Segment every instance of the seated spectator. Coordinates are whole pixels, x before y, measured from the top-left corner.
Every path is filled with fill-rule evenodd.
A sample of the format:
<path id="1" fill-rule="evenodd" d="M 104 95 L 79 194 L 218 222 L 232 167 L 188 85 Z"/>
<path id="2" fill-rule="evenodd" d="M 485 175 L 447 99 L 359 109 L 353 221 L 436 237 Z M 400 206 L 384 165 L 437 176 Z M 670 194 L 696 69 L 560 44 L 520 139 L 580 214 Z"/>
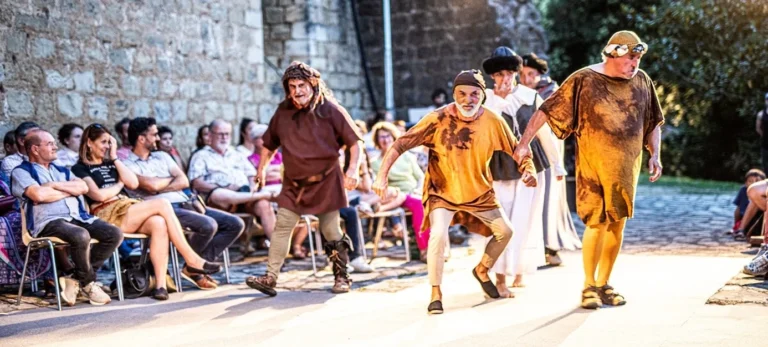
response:
<path id="1" fill-rule="evenodd" d="M 108 259 L 122 240 L 122 232 L 116 227 L 87 213 L 84 207 L 81 196 L 89 191 L 86 183 L 71 174 L 69 170 L 52 164 L 56 157 L 57 146 L 54 137 L 46 131 L 36 129 L 29 132 L 24 139 L 25 149 L 29 156 L 29 161 L 25 161 L 12 171 L 12 194 L 21 200 L 21 208 L 27 218 L 26 225 L 32 237 L 56 237 L 68 243 L 70 252 L 75 266 L 73 278 L 65 277 L 59 278 L 62 300 L 70 306 L 74 305 L 79 294 L 83 295 L 94 305 L 108 304 L 112 300 L 103 290 L 100 283 L 96 282 L 96 270 Z M 99 243 L 90 246 L 91 238 L 97 239 Z"/>
<path id="2" fill-rule="evenodd" d="M 283 161 L 281 152 L 276 152 L 266 169 L 266 182 L 262 190 L 277 194 L 281 191 L 282 185 L 282 169 Z M 257 169 L 260 161 L 260 154 L 263 147 L 263 136 L 267 129 L 267 125 L 257 124 L 255 122 L 247 128 L 251 129 L 246 143 L 250 143 L 255 151 L 247 158 Z M 308 229 L 302 224 L 294 228 L 292 240 L 291 254 L 294 259 L 304 259 L 307 255 L 307 251 L 302 245 L 308 234 Z M 262 220 L 262 225 L 264 229 L 267 239 L 271 239 L 272 233 L 274 229 L 274 225 L 264 226 Z M 246 251 L 250 254 L 250 234 L 246 238 Z"/>
<path id="3" fill-rule="evenodd" d="M 106 128 L 98 124 L 92 124 L 85 129 L 80 150 L 81 156 L 80 160 L 71 170 L 88 185 L 87 197 L 90 204 L 92 213 L 103 220 L 118 227 L 125 233 L 140 233 L 149 236 L 149 256 L 153 265 L 156 278 L 162 278 L 167 272 L 169 242 L 172 242 L 186 262 L 185 270 L 195 274 L 209 275 L 220 271 L 220 266 L 206 261 L 197 254 L 186 241 L 183 229 L 168 200 L 159 199 L 143 201 L 128 198 L 124 188 L 136 189 L 139 184 L 137 176 L 119 159 L 115 159 L 117 155 L 117 141 Z M 168 300 L 168 294 L 165 281 L 157 281 L 151 296 L 158 300 Z"/>
<path id="4" fill-rule="evenodd" d="M 257 122 L 249 118 L 242 118 L 239 129 L 239 144 L 235 149 L 246 157 L 246 158 L 254 154 L 254 146 L 252 142 L 250 134 L 253 130 L 255 126 L 259 125 Z"/>
<path id="5" fill-rule="evenodd" d="M 404 134 L 406 131 L 406 122 L 402 120 L 397 120 L 393 123 L 400 133 L 400 134 Z"/>
<path id="6" fill-rule="evenodd" d="M 742 240 L 746 239 L 746 235 L 744 231 L 749 229 L 755 222 L 754 218 L 758 210 L 764 210 L 766 206 L 759 207 L 755 203 L 751 203 L 747 193 L 748 189 L 754 184 L 765 179 L 766 177 L 764 173 L 758 169 L 753 169 L 748 171 L 745 177 L 745 184 L 740 189 L 736 197 L 733 202 L 736 207 L 734 213 L 734 224 L 733 229 L 734 237 L 738 240 Z M 757 189 L 756 187 L 753 191 Z"/>
<path id="7" fill-rule="evenodd" d="M 205 147 L 194 155 L 191 160 L 188 175 L 193 188 L 202 195 L 210 206 L 228 211 L 238 211 L 248 213 L 259 218 L 266 233 L 271 234 L 274 229 L 276 217 L 271 205 L 271 200 L 278 194 L 271 192 L 258 192 L 254 179 L 257 171 L 247 158 L 230 146 L 232 127 L 227 121 L 215 120 L 210 124 L 211 145 Z"/>
<path id="8" fill-rule="evenodd" d="M 18 150 L 16 144 L 15 132 L 12 130 L 6 133 L 4 137 L 4 148 L 5 156 L 9 156 L 14 154 L 18 152 Z"/>
<path id="9" fill-rule="evenodd" d="M 358 185 L 355 190 L 347 190 L 347 195 L 349 206 L 339 210 L 340 217 L 344 222 L 345 228 L 345 232 L 352 242 L 353 247 L 348 252 L 350 261 L 349 264 L 353 269 L 354 272 L 363 273 L 369 273 L 374 270 L 365 260 L 360 253 L 366 251 L 361 246 L 360 233 L 361 224 L 358 212 L 358 207 L 361 203 L 363 193 L 371 194 L 372 179 L 369 166 L 369 161 L 364 149 L 360 161 L 360 179 Z M 341 153 L 340 160 L 343 171 L 346 172 L 349 167 L 349 149 L 347 148 Z"/>
<path id="10" fill-rule="evenodd" d="M 177 149 L 173 146 L 173 138 L 174 134 L 170 128 L 166 126 L 160 126 L 158 130 L 159 139 L 157 147 L 160 150 L 169 154 L 180 168 L 184 171 L 186 171 L 186 166 L 181 158 L 179 153 Z"/>
<path id="11" fill-rule="evenodd" d="M 421 190 L 424 178 L 424 173 L 419 166 L 415 155 L 407 151 L 394 163 L 389 173 L 389 185 L 398 189 L 406 194 L 405 199 L 400 206 L 412 212 L 412 227 L 416 235 L 417 244 L 423 258 L 425 258 L 429 235 L 429 231 L 420 233 L 424 212 L 421 197 Z M 372 130 L 376 145 L 382 154 L 386 152 L 400 135 L 396 127 L 389 123 L 378 123 Z M 381 156 L 371 162 L 371 168 L 377 175 L 381 167 Z M 393 233 L 400 238 L 404 228 L 401 221 L 393 227 Z M 400 201 L 394 201 L 384 205 L 395 203 Z"/>
<path id="12" fill-rule="evenodd" d="M 78 153 L 80 145 L 83 129 L 79 124 L 69 123 L 61 127 L 58 133 L 58 138 L 59 142 L 63 147 L 57 153 L 57 158 L 54 164 L 68 168 L 70 168 L 77 163 L 79 157 Z"/>
<path id="13" fill-rule="evenodd" d="M 115 130 L 119 137 L 120 137 L 121 147 L 118 148 L 117 153 L 117 158 L 122 160 L 126 159 L 131 151 L 131 147 L 128 140 L 128 128 L 130 120 L 129 118 L 125 117 L 118 122 L 115 126 Z"/>
<path id="14" fill-rule="evenodd" d="M 158 131 L 154 118 L 137 117 L 130 122 L 128 139 L 133 149 L 124 165 L 136 174 L 138 181 L 138 187 L 127 191 L 131 197 L 148 201 L 166 201 L 171 203 L 173 210 L 181 225 L 187 231 L 185 233 L 192 250 L 208 262 L 214 262 L 217 257 L 234 242 L 244 229 L 244 222 L 236 216 L 203 205 L 197 199 L 184 193 L 189 186 L 189 181 L 181 169 L 169 155 L 162 151 L 156 151 L 156 142 Z M 204 291 L 217 288 L 217 282 L 207 274 L 194 273 L 186 267 L 182 270 L 182 277 Z"/>
<path id="15" fill-rule="evenodd" d="M 36 123 L 27 121 L 20 124 L 15 131 L 16 145 L 18 152 L 5 157 L 0 164 L 0 170 L 4 174 L 9 177 L 11 176 L 11 171 L 23 162 L 23 161 L 28 160 L 26 149 L 24 145 L 25 137 L 29 132 L 35 129 L 39 129 L 39 127 Z"/>
<path id="16" fill-rule="evenodd" d="M 198 128 L 196 140 L 195 150 L 190 154 L 190 159 L 186 162 L 190 163 L 193 156 L 199 151 L 205 147 L 210 145 L 210 141 L 209 128 L 207 124 Z"/>
<path id="17" fill-rule="evenodd" d="M 9 285 L 17 285 L 19 281 L 24 264 L 27 248 L 22 241 L 21 226 L 21 217 L 17 205 L 12 205 L 0 206 L 0 286 Z M 42 251 L 35 256 L 30 256 L 27 272 L 28 276 L 33 280 L 37 280 L 47 273 L 50 269 L 51 264 L 50 259 L 50 253 Z M 10 190 L 4 182 L 0 181 L 0 199 L 11 195 Z"/>
<path id="18" fill-rule="evenodd" d="M 447 95 L 448 95 L 446 91 L 442 88 L 438 88 L 433 91 L 431 98 L 432 102 L 432 106 L 431 104 L 432 109 L 436 109 L 441 107 L 447 104 L 448 100 Z"/>

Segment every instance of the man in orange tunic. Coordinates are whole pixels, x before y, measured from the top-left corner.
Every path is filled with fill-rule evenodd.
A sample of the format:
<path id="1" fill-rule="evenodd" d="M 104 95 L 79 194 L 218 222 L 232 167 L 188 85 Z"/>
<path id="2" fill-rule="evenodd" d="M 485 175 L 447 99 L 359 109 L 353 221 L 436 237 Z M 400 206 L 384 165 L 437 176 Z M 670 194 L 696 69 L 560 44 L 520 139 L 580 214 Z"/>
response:
<path id="1" fill-rule="evenodd" d="M 581 69 L 570 76 L 557 91 L 550 96 L 533 116 L 515 152 L 515 159 L 519 161 L 530 156 L 528 145 L 539 128 L 547 121 L 555 135 L 563 139 L 574 133 L 579 148 L 576 162 L 577 198 L 577 211 L 586 226 L 583 238 L 583 258 L 585 281 L 581 307 L 595 309 L 603 305 L 617 306 L 625 304 L 625 298 L 613 290 L 608 281 L 621 246 L 626 219 L 632 217 L 635 191 L 641 166 L 643 145 L 650 151 L 649 169 L 652 183 L 661 176 L 660 149 L 660 127 L 664 120 L 653 82 L 647 74 L 637 67 L 648 46 L 632 31 L 620 31 L 613 35 L 603 51 L 604 62 Z"/>
<path id="2" fill-rule="evenodd" d="M 481 261 L 473 270 L 473 274 L 488 297 L 499 298 L 499 293 L 487 274 L 511 238 L 513 231 L 494 194 L 489 163 L 495 151 L 502 151 L 511 155 L 518 143 L 505 120 L 482 105 L 485 100 L 485 80 L 478 70 L 460 72 L 455 79 L 453 93 L 455 102 L 429 113 L 404 135 L 399 137 L 383 157 L 380 171 L 372 189 L 383 198 L 387 198 L 387 175 L 392 165 L 401 154 L 412 148 L 424 145 L 429 151 L 428 168 L 425 179 L 423 194 L 426 216 L 422 229 L 431 228 L 427 259 L 429 279 L 432 286 L 432 297 L 427 312 L 431 314 L 442 313 L 442 294 L 440 290 L 448 229 L 454 217 L 464 223 L 469 230 L 488 236 L 493 235 L 494 239 L 488 243 Z M 518 167 L 522 175 L 521 180 L 530 186 L 536 186 L 536 177 L 532 161 L 526 158 Z"/>

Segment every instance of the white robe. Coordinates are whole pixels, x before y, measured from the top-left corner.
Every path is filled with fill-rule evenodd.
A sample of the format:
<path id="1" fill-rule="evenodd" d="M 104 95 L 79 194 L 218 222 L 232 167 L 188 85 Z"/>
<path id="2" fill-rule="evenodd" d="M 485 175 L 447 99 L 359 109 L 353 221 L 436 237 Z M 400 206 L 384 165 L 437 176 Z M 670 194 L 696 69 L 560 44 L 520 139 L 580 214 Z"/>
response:
<path id="1" fill-rule="evenodd" d="M 512 224 L 514 233 L 511 241 L 494 266 L 491 271 L 498 274 L 515 275 L 531 274 L 536 271 L 537 267 L 545 265 L 545 259 L 543 229 L 543 214 L 546 170 L 537 174 L 538 187 L 527 187 L 519 180 L 497 181 L 493 183 L 496 196 Z M 519 84 L 512 93 L 505 98 L 495 95 L 491 89 L 486 91 L 487 98 L 485 106 L 499 114 L 503 112 L 515 117 L 519 108 L 523 105 L 532 105 L 537 99 L 537 92 Z M 565 173 L 558 154 L 556 139 L 549 126 L 545 124 L 536 134 L 555 172 L 561 175 Z"/>
<path id="2" fill-rule="evenodd" d="M 543 232 L 545 247 L 555 251 L 564 250 L 573 250 L 580 249 L 582 245 L 580 238 L 576 231 L 568 204 L 567 200 L 566 183 L 565 179 L 557 180 L 557 174 L 551 169 L 547 169 L 545 177 L 546 181 L 545 190 L 545 202 L 543 214 Z M 564 153 L 564 141 L 558 139 L 558 148 L 560 153 Z"/>

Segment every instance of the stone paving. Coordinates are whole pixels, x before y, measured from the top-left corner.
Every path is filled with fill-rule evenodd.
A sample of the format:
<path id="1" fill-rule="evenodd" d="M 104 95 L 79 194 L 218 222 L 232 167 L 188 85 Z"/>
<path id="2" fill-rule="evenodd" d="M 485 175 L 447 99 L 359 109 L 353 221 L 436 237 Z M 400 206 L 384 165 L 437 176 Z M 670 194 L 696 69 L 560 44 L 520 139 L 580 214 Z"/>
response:
<path id="1" fill-rule="evenodd" d="M 748 262 L 747 254 L 753 252 L 746 243 L 733 241 L 732 237 L 724 233 L 731 227 L 733 206 L 731 202 L 733 195 L 729 192 L 714 191 L 691 192 L 672 187 L 657 187 L 642 184 L 637 191 L 635 219 L 628 221 L 622 254 L 715 256 L 724 257 L 743 257 Z M 418 261 L 405 262 L 403 245 L 393 245 L 391 240 L 385 240 L 379 256 L 372 261 L 376 271 L 369 274 L 352 274 L 354 291 L 368 291 L 395 292 L 422 283 L 426 274 L 426 265 Z M 285 290 L 302 291 L 328 291 L 332 285 L 333 278 L 324 256 L 320 255 L 318 259 L 318 274 L 314 277 L 310 258 L 299 260 L 288 259 L 281 275 L 278 287 Z M 746 281 L 735 279 L 725 288 L 726 298 L 713 303 L 767 302 L 768 292 L 757 284 L 758 280 Z M 256 255 L 234 263 L 231 269 L 231 281 L 236 284 L 243 283 L 247 276 L 264 274 L 266 267 L 266 251 L 259 251 Z M 444 266 L 447 274 L 459 269 L 465 270 L 466 261 L 477 253 L 466 244 L 452 248 L 450 261 Z M 50 305 L 54 299 L 45 300 L 27 296 L 22 307 L 9 306 L 13 294 L 7 293 L 0 297 L 0 313 Z M 105 272 L 103 276 L 105 282 L 111 281 L 110 275 Z M 583 231 L 583 224 L 576 219 L 579 232 Z M 755 295 L 763 295 L 764 299 L 748 299 Z M 189 283 L 185 283 L 185 289 L 194 290 Z M 224 277 L 223 273 L 217 275 L 218 279 L 223 281 Z M 369 241 L 368 250 L 369 257 L 372 247 Z M 233 259 L 238 257 L 233 251 Z"/>

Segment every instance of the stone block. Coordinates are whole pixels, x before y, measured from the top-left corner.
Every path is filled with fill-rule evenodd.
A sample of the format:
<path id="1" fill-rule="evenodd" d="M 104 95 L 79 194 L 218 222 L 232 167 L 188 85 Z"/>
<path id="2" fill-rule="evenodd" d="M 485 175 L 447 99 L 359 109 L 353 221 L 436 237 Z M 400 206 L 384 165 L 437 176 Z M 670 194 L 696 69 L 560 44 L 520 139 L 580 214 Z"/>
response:
<path id="1" fill-rule="evenodd" d="M 107 20 L 108 20 L 114 24 L 119 24 L 125 21 L 125 17 L 124 8 L 123 4 L 116 2 L 105 2 L 105 7 L 104 14 Z"/>
<path id="2" fill-rule="evenodd" d="M 188 118 L 190 122 L 197 123 L 204 123 L 205 119 L 205 108 L 204 104 L 200 103 L 190 102 L 188 105 Z"/>
<path id="3" fill-rule="evenodd" d="M 69 20 L 61 18 L 50 23 L 53 31 L 57 38 L 67 39 L 70 38 L 72 29 L 71 23 Z"/>
<path id="4" fill-rule="evenodd" d="M 75 38 L 82 41 L 86 41 L 92 38 L 93 34 L 92 27 L 88 25 L 82 24 L 80 24 L 75 27 L 74 32 L 74 38 Z"/>
<path id="5" fill-rule="evenodd" d="M 109 59 L 111 64 L 117 66 L 121 68 L 126 72 L 131 73 L 133 68 L 132 67 L 134 59 L 135 49 L 112 48 L 109 52 Z"/>
<path id="6" fill-rule="evenodd" d="M 156 77 L 148 77 L 144 79 L 144 95 L 153 98 L 158 96 L 160 89 L 160 83 L 158 78 Z"/>
<path id="7" fill-rule="evenodd" d="M 46 31 L 48 24 L 48 18 L 43 16 L 39 16 L 20 13 L 16 15 L 15 22 L 15 27 L 21 29 L 31 29 L 35 31 Z"/>
<path id="8" fill-rule="evenodd" d="M 204 123 L 209 123 L 216 119 L 221 118 L 221 112 L 220 103 L 213 101 L 209 101 L 204 104 L 205 105 L 204 116 Z"/>
<path id="9" fill-rule="evenodd" d="M 210 5 L 210 16 L 215 22 L 219 22 L 226 21 L 228 17 L 227 10 L 227 9 L 216 2 L 212 2 Z"/>
<path id="10" fill-rule="evenodd" d="M 183 55 L 201 54 L 203 50 L 201 44 L 199 40 L 184 40 L 180 45 L 179 49 L 179 53 Z"/>
<path id="11" fill-rule="evenodd" d="M 160 34 L 154 33 L 155 34 L 150 34 L 146 35 L 145 40 L 146 44 L 151 47 L 155 47 L 159 49 L 164 49 L 166 45 L 166 38 Z"/>
<path id="12" fill-rule="evenodd" d="M 113 108 L 112 109 L 114 110 L 115 118 L 120 119 L 130 116 L 131 106 L 130 102 L 126 100 L 115 100 L 113 104 Z"/>
<path id="13" fill-rule="evenodd" d="M 276 40 L 286 40 L 291 38 L 291 26 L 287 24 L 275 24 L 270 27 L 269 32 L 269 38 Z"/>
<path id="14" fill-rule="evenodd" d="M 9 30 L 6 34 L 6 40 L 7 50 L 11 53 L 22 54 L 26 52 L 27 38 L 27 34 L 23 32 L 14 30 Z"/>
<path id="15" fill-rule="evenodd" d="M 196 95 L 195 93 L 196 97 L 201 99 L 204 100 L 211 98 L 213 95 L 213 87 L 210 83 L 204 82 L 197 84 Z"/>
<path id="16" fill-rule="evenodd" d="M 122 86 L 123 93 L 128 96 L 141 96 L 141 91 L 140 78 L 136 76 L 128 75 L 124 75 L 121 82 Z"/>
<path id="17" fill-rule="evenodd" d="M 262 0 L 249 0 L 249 5 L 251 9 L 261 10 L 262 8 Z M 272 3 L 269 5 L 274 5 L 274 0 L 266 0 L 265 5 L 267 1 Z"/>
<path id="18" fill-rule="evenodd" d="M 179 123 L 185 121 L 187 118 L 188 106 L 188 102 L 185 100 L 175 100 L 171 103 L 172 121 L 175 123 Z"/>
<path id="19" fill-rule="evenodd" d="M 157 58 L 157 72 L 162 75 L 170 75 L 173 70 L 174 62 L 169 57 L 165 56 L 162 56 Z"/>
<path id="20" fill-rule="evenodd" d="M 245 22 L 245 11 L 242 10 L 238 8 L 234 8 L 229 10 L 228 14 L 229 22 L 233 24 L 239 25 L 243 25 Z"/>
<path id="21" fill-rule="evenodd" d="M 80 92 L 93 93 L 95 89 L 95 79 L 93 71 L 84 71 L 86 72 L 76 73 L 72 76 L 75 84 L 75 90 Z"/>
<path id="22" fill-rule="evenodd" d="M 307 7 L 303 6 L 292 5 L 285 8 L 285 22 L 292 23 L 306 20 L 306 8 Z"/>
<path id="23" fill-rule="evenodd" d="M 280 7 L 266 7 L 264 11 L 264 22 L 268 24 L 276 24 L 284 22 L 284 9 Z M 248 21 L 245 22 L 248 23 Z"/>
<path id="24" fill-rule="evenodd" d="M 247 62 L 251 64 L 255 64 L 262 63 L 264 59 L 264 51 L 263 47 L 257 46 L 253 46 L 249 48 L 248 49 Z"/>
<path id="25" fill-rule="evenodd" d="M 71 76 L 67 75 L 63 75 L 59 72 L 55 70 L 45 70 L 46 80 L 46 84 L 48 88 L 55 89 L 70 89 L 74 88 L 74 82 Z"/>
<path id="26" fill-rule="evenodd" d="M 234 84 L 227 84 L 226 88 L 227 92 L 227 100 L 230 102 L 237 102 L 239 99 L 240 93 L 240 89 L 238 85 Z"/>
<path id="27" fill-rule="evenodd" d="M 61 54 L 61 58 L 66 62 L 70 63 L 77 62 L 79 59 L 80 61 L 81 53 L 80 49 L 77 44 L 68 40 L 64 40 L 59 43 L 59 49 Z"/>
<path id="28" fill-rule="evenodd" d="M 120 89 L 118 83 L 119 74 L 113 71 L 105 71 L 101 79 L 97 85 L 97 92 L 101 94 L 112 95 L 119 95 Z"/>
<path id="29" fill-rule="evenodd" d="M 171 107 L 169 103 L 164 101 L 159 101 L 154 103 L 154 115 L 158 123 L 167 123 L 171 118 Z"/>
<path id="30" fill-rule="evenodd" d="M 174 97 L 178 91 L 178 87 L 172 80 L 168 79 L 164 81 L 161 88 L 161 92 L 163 96 L 168 97 Z"/>
<path id="31" fill-rule="evenodd" d="M 197 60 L 191 59 L 185 62 L 185 75 L 191 77 L 196 77 L 202 74 L 203 70 L 202 63 Z"/>
<path id="32" fill-rule="evenodd" d="M 134 103 L 134 111 L 133 116 L 134 118 L 141 117 L 151 117 L 150 113 L 151 113 L 149 101 L 146 99 L 142 99 L 137 101 Z"/>
<path id="33" fill-rule="evenodd" d="M 237 117 L 235 106 L 232 104 L 226 103 L 220 105 L 221 115 L 221 117 L 225 120 L 230 121 L 234 121 Z"/>
<path id="34" fill-rule="evenodd" d="M 30 94 L 26 91 L 13 89 L 8 89 L 6 96 L 6 101 L 8 106 L 8 110 L 9 116 L 14 117 L 26 117 L 34 115 L 34 108 L 32 102 L 32 98 Z"/>
<path id="35" fill-rule="evenodd" d="M 243 74 L 244 69 L 240 63 L 238 62 L 230 62 L 228 66 L 228 73 L 232 82 L 242 82 L 244 77 Z"/>
<path id="36" fill-rule="evenodd" d="M 103 50 L 99 47 L 89 47 L 85 49 L 85 55 L 86 61 L 94 63 L 107 63 L 107 57 Z"/>
<path id="37" fill-rule="evenodd" d="M 274 114 L 276 110 L 277 106 L 273 104 L 263 104 L 259 106 L 258 111 L 258 116 L 259 122 L 263 124 L 267 124 Z"/>
<path id="38" fill-rule="evenodd" d="M 108 100 L 107 98 L 100 96 L 95 96 L 88 99 L 88 116 L 92 119 L 107 120 L 109 111 Z"/>
<path id="39" fill-rule="evenodd" d="M 291 31 L 291 38 L 294 39 L 305 39 L 309 38 L 309 27 L 307 23 L 308 22 L 297 22 L 292 24 Z"/>
<path id="40" fill-rule="evenodd" d="M 58 109 L 60 113 L 70 118 L 82 117 L 83 111 L 83 97 L 79 93 L 72 92 L 66 93 L 58 94 L 57 101 Z"/>
<path id="41" fill-rule="evenodd" d="M 186 80 L 182 82 L 181 83 L 179 87 L 179 92 L 182 98 L 188 99 L 192 99 L 196 97 L 197 87 L 197 83 L 192 81 Z"/>
<path id="42" fill-rule="evenodd" d="M 153 53 L 142 50 L 137 52 L 135 59 L 135 67 L 136 71 L 140 72 L 147 71 L 152 71 L 155 66 Z"/>
<path id="43" fill-rule="evenodd" d="M 103 26 L 96 29 L 96 37 L 98 38 L 103 42 L 117 43 L 119 36 L 119 32 L 116 28 L 108 26 Z"/>
<path id="44" fill-rule="evenodd" d="M 246 26 L 253 28 L 262 28 L 263 26 L 262 13 L 260 9 L 258 10 L 246 10 L 245 15 L 244 21 Z M 269 12 L 266 14 L 269 15 Z"/>
<path id="45" fill-rule="evenodd" d="M 245 84 L 241 84 L 239 88 L 240 94 L 240 98 L 241 102 L 253 102 L 254 100 L 254 96 L 253 89 L 249 86 Z"/>
<path id="46" fill-rule="evenodd" d="M 55 52 L 55 45 L 53 41 L 43 38 L 38 38 L 33 41 L 31 49 L 32 51 L 32 55 L 34 58 L 43 59 L 49 58 L 53 56 Z"/>

